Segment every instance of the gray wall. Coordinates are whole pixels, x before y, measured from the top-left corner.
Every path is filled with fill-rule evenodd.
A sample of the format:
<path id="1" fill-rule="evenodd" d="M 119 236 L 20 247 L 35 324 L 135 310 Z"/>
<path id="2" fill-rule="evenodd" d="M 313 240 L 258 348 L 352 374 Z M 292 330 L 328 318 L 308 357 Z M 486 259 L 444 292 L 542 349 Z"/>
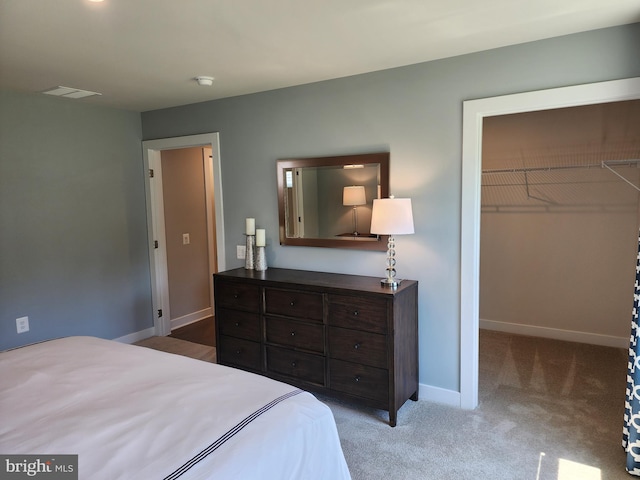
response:
<path id="1" fill-rule="evenodd" d="M 242 245 L 244 218 L 255 214 L 257 223 L 267 228 L 269 266 L 383 276 L 385 255 L 381 252 L 357 252 L 348 250 L 279 246 L 277 236 L 276 159 L 390 150 L 391 154 L 390 182 L 392 195 L 412 198 L 416 235 L 397 237 L 397 276 L 419 280 L 420 383 L 459 392 L 460 318 L 459 303 L 462 101 L 469 99 L 630 77 L 640 76 L 640 23 L 622 27 L 600 30 L 373 73 L 239 97 L 144 113 L 142 117 L 144 140 L 209 132 L 220 132 L 227 258 L 227 268 L 243 266 L 235 257 L 235 245 Z"/>
<path id="2" fill-rule="evenodd" d="M 78 101 L 2 91 L 0 95 L 0 349 L 67 335 L 92 335 L 105 338 L 115 338 L 151 327 L 153 323 L 147 243 L 140 114 L 85 105 Z M 28 315 L 31 329 L 28 333 L 16 334 L 15 318 Z"/>

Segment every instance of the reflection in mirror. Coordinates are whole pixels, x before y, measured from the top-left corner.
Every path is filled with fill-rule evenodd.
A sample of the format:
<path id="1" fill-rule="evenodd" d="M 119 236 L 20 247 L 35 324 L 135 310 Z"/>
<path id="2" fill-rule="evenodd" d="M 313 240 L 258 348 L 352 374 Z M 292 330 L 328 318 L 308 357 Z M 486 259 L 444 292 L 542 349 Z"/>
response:
<path id="1" fill-rule="evenodd" d="M 312 167 L 302 167 L 286 169 L 285 174 L 288 180 L 285 210 L 292 213 L 287 217 L 286 236 L 292 238 L 327 238 L 355 236 L 370 237 L 369 232 L 372 202 L 373 198 L 378 198 L 379 164 L 360 165 L 356 168 L 347 168 L 340 166 Z M 358 206 L 360 215 L 360 231 L 357 233 L 357 222 Z"/>
<path id="2" fill-rule="evenodd" d="M 373 199 L 388 196 L 388 183 L 389 153 L 384 153 L 371 154 L 282 160 L 278 160 L 278 176 L 280 223 L 280 243 L 286 245 L 301 245 L 386 250 L 386 244 L 376 235 L 370 233 L 371 214 Z"/>

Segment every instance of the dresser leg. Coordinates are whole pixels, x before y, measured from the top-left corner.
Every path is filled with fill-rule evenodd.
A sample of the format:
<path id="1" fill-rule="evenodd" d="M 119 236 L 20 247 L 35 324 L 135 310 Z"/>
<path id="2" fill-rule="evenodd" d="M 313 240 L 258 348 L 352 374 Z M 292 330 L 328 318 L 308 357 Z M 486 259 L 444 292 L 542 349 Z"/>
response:
<path id="1" fill-rule="evenodd" d="M 409 398 L 413 401 L 418 401 L 418 391 L 417 391 Z"/>
<path id="2" fill-rule="evenodd" d="M 389 411 L 389 424 L 391 427 L 395 427 L 397 422 L 397 412 L 395 411 Z"/>

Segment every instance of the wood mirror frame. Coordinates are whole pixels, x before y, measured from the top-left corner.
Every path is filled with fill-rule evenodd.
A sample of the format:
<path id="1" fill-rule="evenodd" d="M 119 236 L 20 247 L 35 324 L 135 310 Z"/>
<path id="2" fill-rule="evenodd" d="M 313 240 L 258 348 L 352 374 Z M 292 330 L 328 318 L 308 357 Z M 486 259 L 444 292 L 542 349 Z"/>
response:
<path id="1" fill-rule="evenodd" d="M 291 204 L 290 197 L 291 186 L 287 186 L 286 176 L 288 172 L 294 172 L 307 168 L 312 170 L 323 169 L 347 172 L 378 165 L 377 180 L 377 193 L 368 196 L 366 205 L 361 206 L 365 209 L 363 217 L 370 218 L 370 210 L 372 206 L 373 198 L 387 198 L 389 194 L 389 163 L 390 154 L 386 152 L 324 157 L 281 159 L 277 161 L 278 206 L 279 216 L 279 237 L 281 245 L 321 247 L 355 249 L 386 251 L 388 236 L 368 234 L 369 228 L 365 227 L 366 233 L 359 235 L 344 233 L 311 237 L 287 236 L 287 215 L 292 216 L 287 207 Z M 336 208 L 345 208 L 342 218 L 350 215 L 351 210 L 342 205 L 342 197 L 336 198 L 341 194 L 343 186 L 350 186 L 354 183 L 347 183 L 349 175 L 346 175 L 342 185 L 335 185 L 331 193 L 331 197 L 337 205 Z M 339 187 L 340 193 L 335 190 Z"/>

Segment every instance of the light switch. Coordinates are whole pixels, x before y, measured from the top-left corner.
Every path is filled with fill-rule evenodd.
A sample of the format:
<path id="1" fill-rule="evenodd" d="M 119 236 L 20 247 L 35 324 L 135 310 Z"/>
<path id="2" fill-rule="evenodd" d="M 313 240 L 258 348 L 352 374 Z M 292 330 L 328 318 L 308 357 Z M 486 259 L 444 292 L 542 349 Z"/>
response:
<path id="1" fill-rule="evenodd" d="M 16 319 L 16 321 L 17 333 L 21 333 L 28 332 L 29 330 L 29 320 L 28 316 L 24 316 L 26 317 L 21 317 Z"/>
<path id="2" fill-rule="evenodd" d="M 190 237 L 189 233 L 183 233 L 183 245 L 187 245 L 190 244 Z"/>

